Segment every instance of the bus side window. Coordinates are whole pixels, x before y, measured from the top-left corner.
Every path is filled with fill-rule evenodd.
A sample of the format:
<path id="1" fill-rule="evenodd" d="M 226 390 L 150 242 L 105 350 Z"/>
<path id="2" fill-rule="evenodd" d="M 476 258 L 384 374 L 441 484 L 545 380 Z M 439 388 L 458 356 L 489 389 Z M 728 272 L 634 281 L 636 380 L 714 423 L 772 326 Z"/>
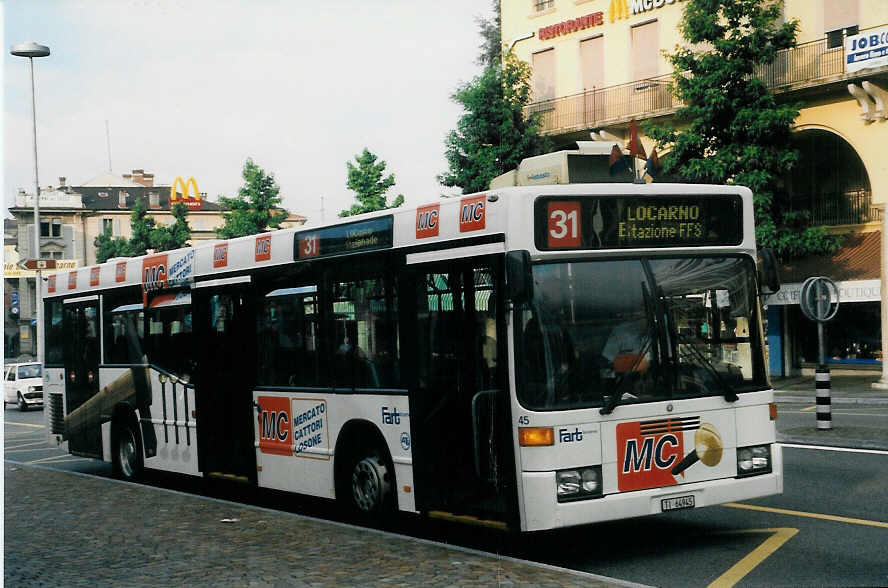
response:
<path id="1" fill-rule="evenodd" d="M 493 272 L 488 268 L 475 268 L 473 272 L 474 294 L 474 315 L 475 335 L 473 339 L 476 343 L 476 386 L 478 390 L 486 390 L 496 388 L 498 384 L 498 379 L 496 310 L 496 301 L 495 284 Z"/>
<path id="2" fill-rule="evenodd" d="M 384 388 L 396 388 L 400 386 L 400 373 L 397 351 L 398 347 L 396 318 L 397 314 L 397 297 L 392 286 L 382 277 L 333 282 L 333 315 L 334 326 L 333 373 L 335 386 L 375 389 Z"/>
<path id="3" fill-rule="evenodd" d="M 257 382 L 268 386 L 320 386 L 318 293 L 315 285 L 275 289 L 264 296 L 257 324 L 259 339 L 257 369 Z"/>

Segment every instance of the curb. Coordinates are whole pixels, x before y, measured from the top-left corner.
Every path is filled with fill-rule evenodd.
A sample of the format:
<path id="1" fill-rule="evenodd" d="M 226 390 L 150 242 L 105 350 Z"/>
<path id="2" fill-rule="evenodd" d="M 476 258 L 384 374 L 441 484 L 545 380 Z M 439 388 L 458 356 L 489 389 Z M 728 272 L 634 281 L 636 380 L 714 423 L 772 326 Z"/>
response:
<path id="1" fill-rule="evenodd" d="M 831 404 L 872 405 L 888 405 L 888 398 L 881 397 L 877 398 L 849 397 L 831 396 Z M 813 389 L 810 396 L 797 396 L 778 393 L 773 394 L 775 401 L 779 403 L 813 403 L 817 400 Z"/>

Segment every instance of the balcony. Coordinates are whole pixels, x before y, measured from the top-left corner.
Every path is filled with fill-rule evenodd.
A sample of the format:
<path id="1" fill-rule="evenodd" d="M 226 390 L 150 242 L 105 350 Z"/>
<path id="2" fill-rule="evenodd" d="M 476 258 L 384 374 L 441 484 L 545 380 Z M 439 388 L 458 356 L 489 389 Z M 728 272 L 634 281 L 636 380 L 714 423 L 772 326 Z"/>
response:
<path id="1" fill-rule="evenodd" d="M 525 107 L 525 115 L 539 113 L 542 133 L 546 135 L 567 135 L 576 132 L 628 123 L 632 120 L 648 119 L 672 114 L 683 104 L 669 92 L 670 74 L 660 76 L 533 103 Z M 829 49 L 827 39 L 823 38 L 779 52 L 773 64 L 757 68 L 756 74 L 774 93 L 800 93 L 807 89 L 832 85 L 844 92 L 844 84 L 859 78 L 888 78 L 888 67 L 852 72 L 845 71 L 843 46 Z"/>

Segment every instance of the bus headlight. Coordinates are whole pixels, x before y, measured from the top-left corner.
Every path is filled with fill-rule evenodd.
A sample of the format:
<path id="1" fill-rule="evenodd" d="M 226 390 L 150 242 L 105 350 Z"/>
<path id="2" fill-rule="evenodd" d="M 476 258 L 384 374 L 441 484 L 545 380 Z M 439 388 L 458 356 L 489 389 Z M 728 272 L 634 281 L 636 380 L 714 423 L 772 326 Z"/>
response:
<path id="1" fill-rule="evenodd" d="M 556 471 L 556 490 L 558 502 L 567 502 L 598 497 L 602 496 L 601 466 L 591 466 L 585 467 Z"/>
<path id="2" fill-rule="evenodd" d="M 767 473 L 772 472 L 770 444 L 766 445 L 762 445 L 745 447 L 737 449 L 737 473 L 738 477 L 742 477 Z"/>

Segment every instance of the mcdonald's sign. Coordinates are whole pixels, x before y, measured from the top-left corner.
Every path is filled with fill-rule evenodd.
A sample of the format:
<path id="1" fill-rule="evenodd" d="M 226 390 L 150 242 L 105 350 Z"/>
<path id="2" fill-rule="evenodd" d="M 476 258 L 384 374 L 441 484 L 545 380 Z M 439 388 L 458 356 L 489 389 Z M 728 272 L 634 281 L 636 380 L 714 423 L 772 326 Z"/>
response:
<path id="1" fill-rule="evenodd" d="M 610 3 L 608 12 L 609 16 L 609 20 L 612 24 L 616 20 L 628 18 L 629 14 L 629 0 L 611 0 Z"/>
<path id="2" fill-rule="evenodd" d="M 616 20 L 625 19 L 632 15 L 640 14 L 667 6 L 683 0 L 610 0 L 609 9 L 609 20 L 612 24 Z"/>
<path id="3" fill-rule="evenodd" d="M 202 202 L 197 183 L 193 177 L 189 177 L 186 183 L 181 177 L 176 177 L 170 189 L 170 206 L 182 201 L 189 210 L 200 210 L 202 206 Z M 193 185 L 193 197 L 189 190 Z M 181 197 L 177 188 L 181 187 Z"/>

